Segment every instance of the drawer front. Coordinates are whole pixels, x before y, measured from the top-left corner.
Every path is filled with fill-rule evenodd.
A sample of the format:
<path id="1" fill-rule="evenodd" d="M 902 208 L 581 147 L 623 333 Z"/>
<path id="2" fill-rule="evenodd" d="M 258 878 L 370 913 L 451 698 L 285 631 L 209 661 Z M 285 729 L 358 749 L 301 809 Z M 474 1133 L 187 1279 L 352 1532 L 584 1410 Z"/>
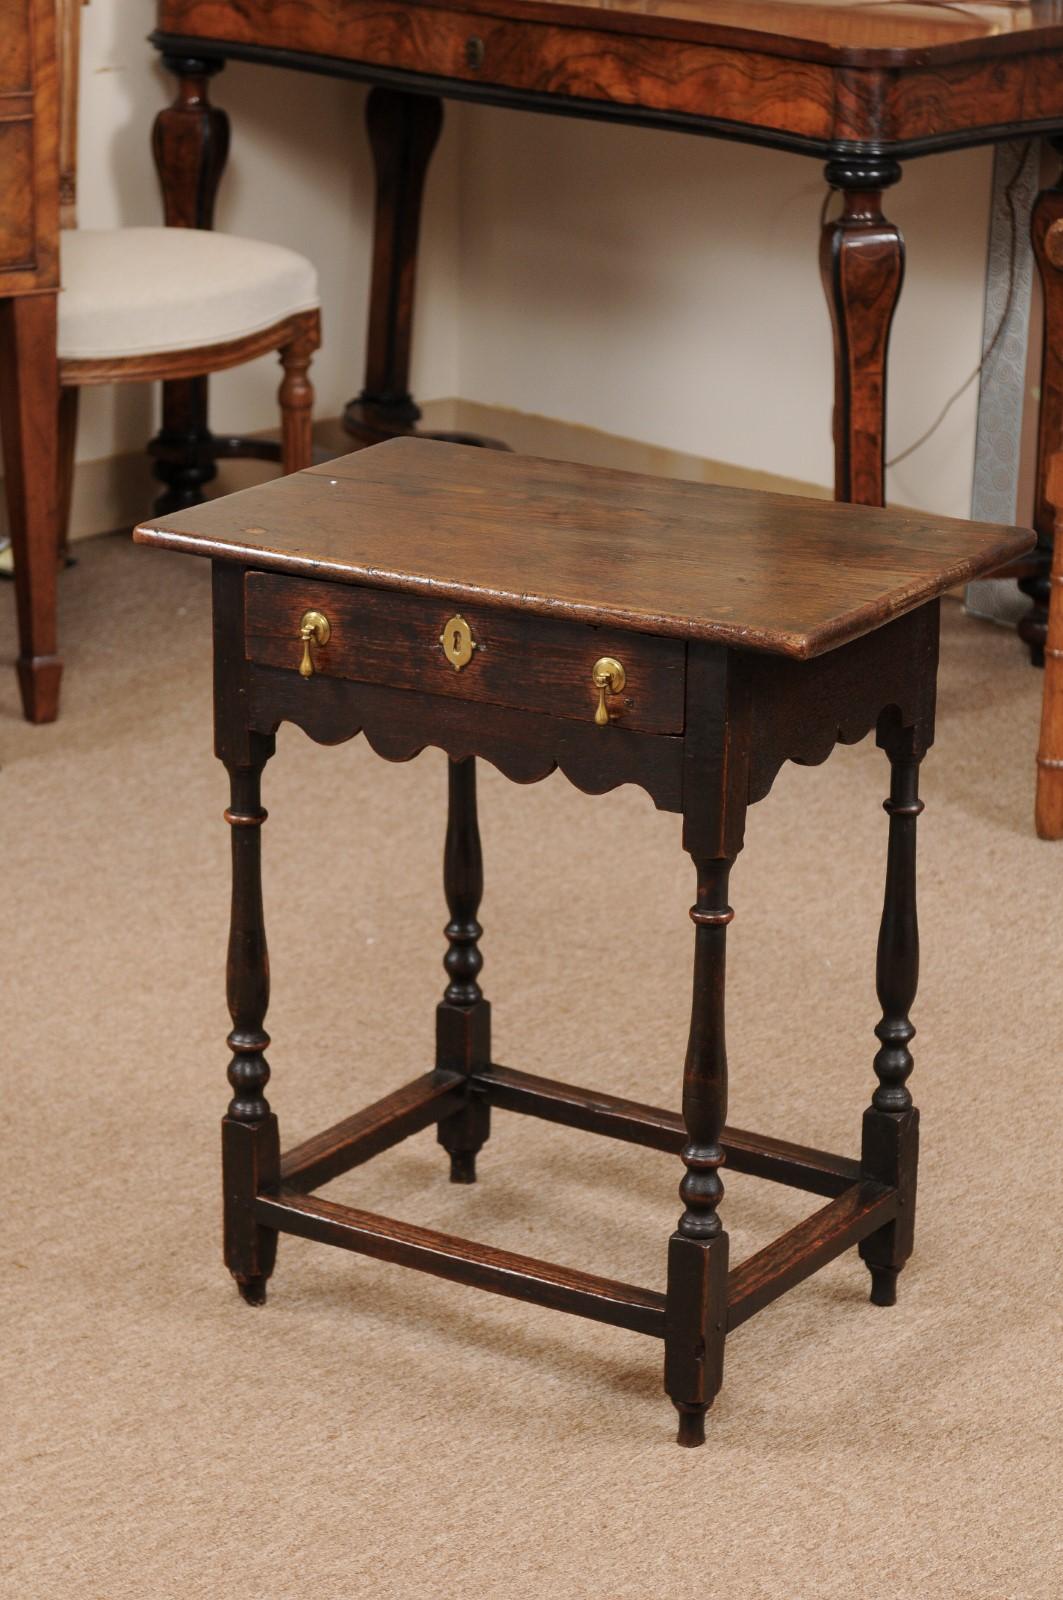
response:
<path id="1" fill-rule="evenodd" d="M 271 574 L 251 573 L 246 578 L 246 654 L 251 662 L 298 672 L 303 655 L 300 628 L 305 612 L 318 611 L 329 621 L 330 635 L 327 645 L 309 644 L 314 674 L 489 703 L 592 723 L 600 700 L 592 672 L 601 657 L 613 657 L 624 666 L 625 688 L 606 697 L 611 723 L 636 731 L 672 734 L 683 732 L 686 648 L 683 642 L 575 623 L 387 591 L 313 582 Z M 468 625 L 474 646 L 468 663 L 457 670 L 443 652 L 443 632 L 457 615 Z"/>
<path id="2" fill-rule="evenodd" d="M 282 5 L 246 5 L 227 0 L 159 0 L 158 17 L 162 32 L 296 51 L 549 96 L 562 96 L 705 116 L 825 139 L 831 136 L 835 97 L 830 66 L 758 53 L 747 46 L 727 46 L 662 37 L 650 38 L 612 28 L 558 26 L 552 23 L 398 0 L 331 0 L 288 0 Z"/>

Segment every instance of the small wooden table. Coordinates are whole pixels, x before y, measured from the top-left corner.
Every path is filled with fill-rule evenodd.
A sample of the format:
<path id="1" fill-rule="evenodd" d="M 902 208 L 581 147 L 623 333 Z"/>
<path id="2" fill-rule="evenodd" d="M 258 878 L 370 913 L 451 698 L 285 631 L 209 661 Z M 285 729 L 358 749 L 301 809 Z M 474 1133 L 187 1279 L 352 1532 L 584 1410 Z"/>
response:
<path id="1" fill-rule="evenodd" d="M 654 479 L 403 438 L 138 528 L 138 541 L 210 557 L 214 563 L 215 749 L 230 773 L 233 883 L 228 975 L 232 1099 L 223 1123 L 226 1261 L 247 1301 L 261 1304 L 284 1231 L 655 1336 L 665 1342 L 665 1386 L 680 1415 L 679 1443 L 697 1445 L 721 1379 L 725 1335 L 853 1244 L 871 1269 L 873 1302 L 892 1305 L 897 1275 L 912 1249 L 918 1116 L 907 1087 L 918 958 L 914 860 L 919 763 L 932 740 L 939 594 L 1029 549 L 1032 532 Z M 260 882 L 261 775 L 282 720 L 331 745 L 363 732 L 377 754 L 403 761 L 431 744 L 449 755 L 449 809 L 444 858 L 448 951 L 433 1070 L 283 1155 L 265 1092 L 269 979 Z M 664 810 L 679 813 L 697 877 L 693 1002 L 680 1115 L 499 1065 L 492 1056 L 477 915 L 482 887 L 474 760 L 480 756 L 520 783 L 541 779 L 557 768 L 589 795 L 635 782 Z M 839 1156 L 725 1126 L 724 968 L 730 869 L 742 846 L 746 806 L 766 796 L 784 760 L 813 765 L 874 729 L 891 765 L 888 862 L 878 955 L 877 1085 L 864 1118 L 860 1158 Z M 633 1287 L 334 1203 L 314 1190 L 430 1123 L 450 1157 L 452 1182 L 471 1182 L 494 1106 L 678 1154 L 683 1211 L 669 1240 L 666 1289 Z M 719 1210 L 723 1163 L 826 1199 L 807 1220 L 731 1270 Z"/>

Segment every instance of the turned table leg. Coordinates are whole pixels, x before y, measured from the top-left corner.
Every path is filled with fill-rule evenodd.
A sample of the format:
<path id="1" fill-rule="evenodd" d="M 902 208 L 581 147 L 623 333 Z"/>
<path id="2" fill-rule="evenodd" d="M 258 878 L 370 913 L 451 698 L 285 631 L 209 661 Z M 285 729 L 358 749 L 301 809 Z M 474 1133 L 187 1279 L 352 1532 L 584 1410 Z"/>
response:
<path id="1" fill-rule="evenodd" d="M 844 194 L 842 216 L 823 227 L 819 264 L 832 319 L 835 369 L 835 394 L 833 428 L 835 452 L 835 499 L 877 506 L 884 505 L 886 388 L 889 333 L 903 278 L 905 248 L 898 228 L 887 220 L 881 210 L 882 190 L 900 180 L 900 165 L 887 158 L 832 159 L 825 168 L 827 183 Z"/>
<path id="2" fill-rule="evenodd" d="M 877 954 L 877 992 L 883 1013 L 875 1032 L 880 1044 L 873 1066 L 879 1081 L 863 1120 L 861 1168 L 865 1176 L 899 1190 L 900 1206 L 898 1218 L 860 1243 L 859 1252 L 872 1273 L 871 1301 L 886 1307 L 895 1303 L 897 1276 L 912 1251 L 915 1212 L 919 1115 L 906 1084 L 914 1063 L 909 1046 L 916 1032 L 909 1015 L 918 988 L 919 944 L 916 895 L 916 822 L 924 806 L 917 793 L 921 753 L 912 729 L 892 727 L 879 736 L 891 762 L 891 790 L 884 807 L 890 817 L 886 878 Z"/>
<path id="3" fill-rule="evenodd" d="M 1047 840 L 1063 839 L 1063 453 L 1057 453 L 1052 459 L 1049 475 L 1050 494 L 1059 496 L 1060 511 L 1057 515 L 1051 575 L 1048 624 L 1045 648 L 1045 675 L 1037 765 L 1035 820 L 1038 836 Z"/>
<path id="4" fill-rule="evenodd" d="M 224 110 L 209 104 L 208 80 L 222 68 L 223 62 L 164 54 L 163 65 L 177 77 L 177 95 L 172 105 L 158 113 L 151 143 L 161 187 L 166 226 L 212 229 L 215 199 L 229 150 L 230 124 Z M 163 383 L 162 427 L 148 447 L 155 464 L 154 473 L 164 487 L 154 506 L 156 514 L 166 514 L 199 503 L 206 485 L 216 476 L 215 442 L 208 425 L 208 380 L 206 376 Z"/>
<path id="5" fill-rule="evenodd" d="M 665 1387 L 679 1414 L 678 1443 L 696 1447 L 704 1442 L 704 1417 L 721 1386 L 727 1309 L 728 1239 L 716 1212 L 724 1190 L 718 1171 L 725 1157 L 720 1141 L 726 1116 L 727 1074 L 724 1021 L 726 929 L 734 914 L 726 901 L 731 862 L 719 859 L 697 862 L 698 896 L 690 914 L 696 928 L 692 1010 L 683 1085 L 683 1115 L 688 1138 L 680 1154 L 686 1170 L 679 1190 L 685 1209 L 669 1242 L 666 1306 Z"/>
<path id="6" fill-rule="evenodd" d="M 1036 488 L 1033 523 L 1038 535 L 1034 572 L 1019 581 L 1019 587 L 1031 602 L 1031 610 L 1020 620 L 1018 633 L 1029 648 L 1033 665 L 1043 665 L 1048 623 L 1053 534 L 1056 512 L 1048 484 L 1050 462 L 1063 445 L 1063 171 L 1052 186 L 1039 193 L 1031 215 L 1031 237 L 1043 291 L 1043 335 Z M 1048 140 L 1055 153 L 1063 160 L 1063 135 Z"/>
<path id="7" fill-rule="evenodd" d="M 470 1075 L 491 1065 L 490 1004 L 484 998 L 478 980 L 484 960 L 478 944 L 483 931 L 477 917 L 483 889 L 483 865 L 477 813 L 475 758 L 469 757 L 460 761 L 448 760 L 448 815 L 444 860 L 444 886 L 450 917 L 444 931 L 449 944 L 443 963 L 449 980 L 436 1014 L 436 1070 Z M 438 1141 L 450 1153 L 452 1183 L 475 1183 L 476 1156 L 490 1134 L 490 1109 L 485 1099 L 469 1089 L 463 1107 L 438 1123 Z"/>
<path id="8" fill-rule="evenodd" d="M 247 1303 L 263 1304 L 276 1253 L 277 1231 L 259 1226 L 254 1215 L 255 1195 L 277 1184 L 279 1176 L 279 1145 L 277 1121 L 264 1094 L 271 1072 L 264 1053 L 270 1042 L 263 1026 L 269 999 L 269 968 L 261 890 L 261 828 L 267 815 L 260 802 L 261 772 L 273 749 L 273 740 L 251 735 L 249 742 L 250 764 L 243 766 L 227 763 L 232 800 L 224 815 L 232 830 L 232 897 L 227 969 L 227 999 L 233 1026 L 227 1041 L 233 1053 L 227 1073 L 234 1094 L 222 1123 L 225 1261 Z"/>
<path id="9" fill-rule="evenodd" d="M 349 432 L 369 443 L 411 429 L 421 415 L 409 389 L 415 284 L 422 197 L 427 169 L 442 127 L 442 101 L 436 97 L 376 86 L 367 99 L 366 120 L 376 177 L 374 239 L 365 376 L 362 393 L 346 407 L 345 424 Z"/>

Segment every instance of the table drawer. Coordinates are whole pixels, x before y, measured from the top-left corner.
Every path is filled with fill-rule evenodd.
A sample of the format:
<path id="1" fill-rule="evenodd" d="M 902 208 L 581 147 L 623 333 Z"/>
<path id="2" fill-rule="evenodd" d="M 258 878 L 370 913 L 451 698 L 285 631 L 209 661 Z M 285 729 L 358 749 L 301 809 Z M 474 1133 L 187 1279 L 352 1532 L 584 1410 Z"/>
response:
<path id="1" fill-rule="evenodd" d="M 624 666 L 624 689 L 606 696 L 611 723 L 637 731 L 672 734 L 683 732 L 686 647 L 682 641 L 483 607 L 389 591 L 322 583 L 256 572 L 246 578 L 246 654 L 251 662 L 298 672 L 303 658 L 302 619 L 307 611 L 317 611 L 329 621 L 328 644 L 309 643 L 314 674 L 490 703 L 593 723 L 600 697 L 592 679 L 596 662 L 610 656 Z M 457 669 L 444 652 L 442 640 L 461 632 L 453 618 L 465 620 L 474 646 L 466 664 Z"/>

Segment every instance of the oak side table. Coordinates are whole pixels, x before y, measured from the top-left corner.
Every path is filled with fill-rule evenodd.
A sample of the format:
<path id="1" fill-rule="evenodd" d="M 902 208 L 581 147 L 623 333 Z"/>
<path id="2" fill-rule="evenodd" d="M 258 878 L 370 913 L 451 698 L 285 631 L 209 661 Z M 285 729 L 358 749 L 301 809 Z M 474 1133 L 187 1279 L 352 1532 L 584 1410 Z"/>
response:
<path id="1" fill-rule="evenodd" d="M 405 438 L 138 527 L 137 540 L 213 559 L 216 752 L 230 772 L 233 890 L 228 969 L 232 1099 L 223 1123 L 226 1262 L 247 1302 L 263 1302 L 280 1231 L 299 1235 L 663 1339 L 665 1387 L 679 1413 L 679 1443 L 701 1444 L 705 1414 L 721 1384 L 725 1335 L 853 1244 L 870 1268 L 874 1303 L 893 1304 L 897 1276 L 912 1248 L 918 1120 L 907 1086 L 918 956 L 914 863 L 919 763 L 932 740 L 939 594 L 1027 551 L 1032 532 L 648 478 Z M 403 761 L 431 744 L 449 755 L 449 806 L 444 857 L 448 985 L 438 1009 L 435 1068 L 284 1155 L 265 1092 L 269 980 L 260 878 L 261 774 L 284 720 L 329 745 L 363 732 L 378 755 Z M 482 869 L 474 786 L 477 756 L 520 783 L 560 770 L 589 795 L 634 782 L 683 820 L 683 845 L 696 866 L 693 1002 L 680 1115 L 499 1065 L 491 1057 L 489 1004 L 480 989 Z M 889 844 L 878 957 L 877 1081 L 856 1159 L 725 1126 L 724 972 L 729 870 L 742 845 L 747 805 L 766 797 L 784 760 L 815 764 L 873 730 L 890 761 Z M 668 1243 L 666 1289 L 635 1287 L 340 1205 L 313 1192 L 341 1173 L 434 1123 L 456 1182 L 472 1182 L 494 1106 L 679 1155 L 683 1211 Z M 811 1217 L 730 1270 L 720 1211 L 723 1163 L 825 1199 Z"/>

